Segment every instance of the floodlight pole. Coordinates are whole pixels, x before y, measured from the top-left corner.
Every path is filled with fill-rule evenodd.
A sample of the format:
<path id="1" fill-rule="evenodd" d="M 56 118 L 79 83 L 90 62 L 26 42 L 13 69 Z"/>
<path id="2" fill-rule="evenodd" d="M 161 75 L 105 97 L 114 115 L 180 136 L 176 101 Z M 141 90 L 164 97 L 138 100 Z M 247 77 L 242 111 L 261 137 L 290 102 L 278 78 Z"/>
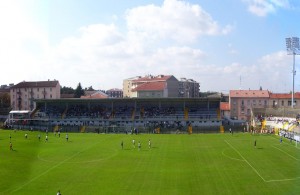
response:
<path id="1" fill-rule="evenodd" d="M 292 103 L 291 107 L 294 108 L 294 90 L 295 76 L 296 72 L 295 71 L 295 55 L 296 55 L 294 51 L 293 52 L 293 82 L 292 97 Z"/>
<path id="2" fill-rule="evenodd" d="M 299 53 L 300 48 L 299 45 L 299 38 L 297 37 L 293 37 L 289 38 L 286 38 L 286 42 L 287 52 L 288 55 L 293 55 L 293 68 L 292 72 L 293 76 L 293 81 L 292 85 L 293 83 L 292 92 L 292 98 L 291 107 L 294 108 L 294 85 L 295 81 L 294 83 L 296 73 L 295 68 L 295 55 L 298 55 Z"/>

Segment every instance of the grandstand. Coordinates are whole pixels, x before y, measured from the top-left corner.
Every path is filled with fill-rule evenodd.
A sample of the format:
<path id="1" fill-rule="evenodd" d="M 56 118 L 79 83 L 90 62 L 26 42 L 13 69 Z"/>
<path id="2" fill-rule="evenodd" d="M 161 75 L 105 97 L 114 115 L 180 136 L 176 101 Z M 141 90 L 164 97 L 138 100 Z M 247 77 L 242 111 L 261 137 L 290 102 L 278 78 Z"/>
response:
<path id="1" fill-rule="evenodd" d="M 15 128 L 49 129 L 49 131 L 64 131 L 75 132 L 122 133 L 130 132 L 136 128 L 139 132 L 150 133 L 157 132 L 164 133 L 187 132 L 188 129 L 194 133 L 207 132 L 219 132 L 222 124 L 220 116 L 220 98 L 132 98 L 128 99 L 124 98 L 114 98 L 112 99 L 58 99 L 52 100 L 46 99 L 40 100 L 36 100 L 36 107 L 31 113 L 29 118 L 25 119 L 17 119 L 10 116 L 8 123 Z M 28 121 L 24 125 L 24 120 Z"/>
<path id="2" fill-rule="evenodd" d="M 253 129 L 254 129 L 259 132 L 271 132 L 280 135 L 282 134 L 287 137 L 295 140 L 294 136 L 299 136 L 300 134 L 299 117 L 300 109 L 288 108 L 256 108 L 252 109 L 252 117 L 251 121 Z"/>

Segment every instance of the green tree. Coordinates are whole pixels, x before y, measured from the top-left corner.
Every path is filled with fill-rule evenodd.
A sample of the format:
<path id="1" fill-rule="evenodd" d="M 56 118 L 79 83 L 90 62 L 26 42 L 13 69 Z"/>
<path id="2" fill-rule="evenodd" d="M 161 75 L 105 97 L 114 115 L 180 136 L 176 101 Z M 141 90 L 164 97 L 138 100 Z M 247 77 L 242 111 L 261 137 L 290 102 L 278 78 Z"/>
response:
<path id="1" fill-rule="evenodd" d="M 65 87 L 61 87 L 61 94 L 74 94 L 75 92 L 75 91 L 72 87 L 68 87 L 64 86 Z"/>
<path id="2" fill-rule="evenodd" d="M 83 94 L 84 96 L 84 91 L 81 85 L 81 84 L 80 82 L 75 90 L 74 97 L 76 98 L 80 98 Z"/>
<path id="3" fill-rule="evenodd" d="M 91 85 L 89 88 L 85 88 L 86 91 L 95 91 Z"/>
<path id="4" fill-rule="evenodd" d="M 0 107 L 3 108 L 9 108 L 10 106 L 10 97 L 9 93 L 2 93 L 4 94 L 0 94 Z"/>

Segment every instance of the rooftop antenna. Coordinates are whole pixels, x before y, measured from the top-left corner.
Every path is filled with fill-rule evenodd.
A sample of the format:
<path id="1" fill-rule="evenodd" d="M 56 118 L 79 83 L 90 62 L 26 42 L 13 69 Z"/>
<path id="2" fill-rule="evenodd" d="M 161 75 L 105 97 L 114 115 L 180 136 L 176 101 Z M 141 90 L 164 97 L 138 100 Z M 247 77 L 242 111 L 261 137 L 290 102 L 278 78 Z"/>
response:
<path id="1" fill-rule="evenodd" d="M 240 77 L 240 91 L 242 88 L 242 83 L 241 74 Z"/>

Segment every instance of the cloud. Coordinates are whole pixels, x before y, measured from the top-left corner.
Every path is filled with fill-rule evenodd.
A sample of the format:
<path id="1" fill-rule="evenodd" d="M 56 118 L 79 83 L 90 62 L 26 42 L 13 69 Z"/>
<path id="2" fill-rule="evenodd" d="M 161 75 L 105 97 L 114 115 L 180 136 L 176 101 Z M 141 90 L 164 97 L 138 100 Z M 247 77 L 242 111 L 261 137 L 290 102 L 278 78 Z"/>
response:
<path id="1" fill-rule="evenodd" d="M 288 92 L 291 87 L 292 68 L 289 62 L 291 61 L 290 56 L 287 55 L 285 51 L 281 51 L 273 53 L 261 57 L 253 64 L 242 64 L 237 62 L 227 65 L 223 66 L 211 65 L 204 67 L 199 66 L 199 72 L 198 77 L 202 79 L 200 81 L 203 85 L 203 90 L 217 89 L 217 91 L 228 91 L 231 89 L 259 89 L 260 85 L 264 89 L 266 89 L 277 92 Z"/>
<path id="2" fill-rule="evenodd" d="M 147 34 L 147 37 L 154 39 L 169 39 L 174 40 L 180 43 L 188 42 L 192 42 L 196 40 L 203 35 L 214 35 L 227 34 L 232 30 L 232 26 L 228 25 L 224 27 L 220 27 L 217 21 L 214 20 L 211 15 L 204 10 L 202 8 L 200 5 L 192 5 L 188 3 L 183 1 L 171 0 L 165 0 L 162 6 L 158 6 L 152 5 L 142 6 L 127 10 L 126 14 L 126 18 L 128 29 L 142 33 Z"/>
<path id="3" fill-rule="evenodd" d="M 290 84 L 291 70 L 291 56 L 286 55 L 286 52 L 278 52 L 263 56 L 254 64 L 243 64 L 239 62 L 233 62 L 229 64 L 215 64 L 212 56 L 204 50 L 200 49 L 198 39 L 204 36 L 214 36 L 223 35 L 230 32 L 230 25 L 222 27 L 204 10 L 198 5 L 193 5 L 183 1 L 167 0 L 161 6 L 149 5 L 137 7 L 127 10 L 125 16 L 125 29 L 120 29 L 117 23 L 105 24 L 101 23 L 89 24 L 81 27 L 75 32 L 61 40 L 55 45 L 50 47 L 48 43 L 48 32 L 44 32 L 17 6 L 11 5 L 10 11 L 5 14 L 0 10 L 2 29 L 0 33 L 1 42 L 0 47 L 0 64 L 6 66 L 5 73 L 0 78 L 3 84 L 4 80 L 17 83 L 23 80 L 37 80 L 58 79 L 63 86 L 76 87 L 79 82 L 85 87 L 92 86 L 96 89 L 122 88 L 123 79 L 129 78 L 134 76 L 150 74 L 173 74 L 178 80 L 182 77 L 191 78 L 199 82 L 201 91 L 213 90 L 218 91 L 240 88 L 240 77 L 242 77 L 241 85 L 243 89 L 258 89 L 260 84 L 265 89 L 282 91 L 283 87 L 277 82 Z M 228 44 L 227 51 L 231 54 L 240 54 L 232 44 Z M 272 1 L 273 7 L 280 6 L 279 2 Z M 11 18 L 11 22 L 6 22 L 5 17 Z M 118 17 L 118 23 L 122 20 Z"/>
<path id="4" fill-rule="evenodd" d="M 13 1 L 0 1 L 0 22 L 1 26 L 0 35 L 0 63 L 2 67 L 5 67 L 5 73 L 1 75 L 2 80 L 10 81 L 10 83 L 15 82 L 20 82 L 20 80 L 28 80 L 34 76 L 35 72 L 43 69 L 43 65 L 42 60 L 45 56 L 49 49 L 48 42 L 47 33 L 43 32 L 39 27 L 35 25 L 33 21 L 30 17 L 28 13 L 24 10 L 24 6 L 21 2 L 12 0 Z M 33 2 L 26 2 L 26 6 L 27 5 Z"/>
<path id="5" fill-rule="evenodd" d="M 285 8 L 289 8 L 290 6 L 289 0 L 244 0 L 244 1 L 248 6 L 248 11 L 255 15 L 263 17 L 271 13 L 275 13 L 277 9 Z"/>

